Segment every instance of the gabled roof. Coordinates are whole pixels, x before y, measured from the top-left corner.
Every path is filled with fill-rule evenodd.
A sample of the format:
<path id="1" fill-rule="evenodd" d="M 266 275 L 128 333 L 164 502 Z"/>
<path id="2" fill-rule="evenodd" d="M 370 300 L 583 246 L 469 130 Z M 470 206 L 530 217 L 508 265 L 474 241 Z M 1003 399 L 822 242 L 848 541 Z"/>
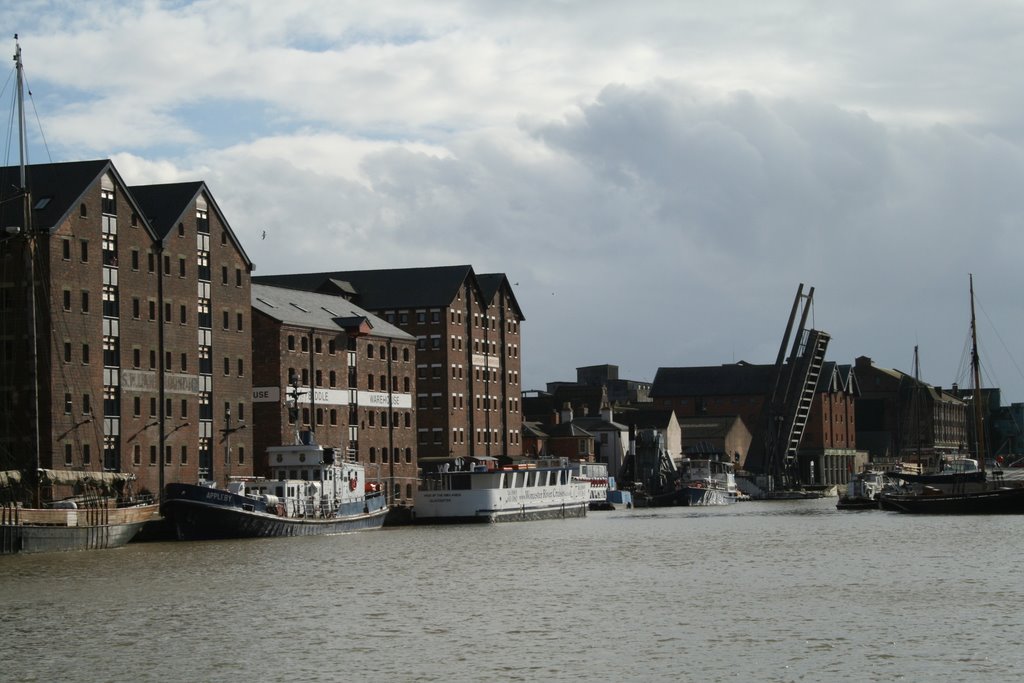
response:
<path id="1" fill-rule="evenodd" d="M 343 332 L 366 321 L 376 336 L 414 342 L 415 337 L 356 305 L 342 297 L 258 284 L 252 284 L 252 307 L 263 314 L 284 324 Z"/>
<path id="2" fill-rule="evenodd" d="M 656 429 L 662 429 L 669 425 L 674 412 L 672 409 L 645 409 L 642 408 L 625 411 L 620 411 L 615 414 L 617 421 L 637 429 L 651 428 Z"/>
<path id="3" fill-rule="evenodd" d="M 548 434 L 544 430 L 540 422 L 524 421 L 522 424 L 522 431 L 525 436 L 540 439 L 544 439 L 548 438 Z"/>
<path id="4" fill-rule="evenodd" d="M 26 170 L 26 184 L 31 194 L 33 225 L 35 229 L 52 232 L 62 224 L 72 212 L 77 210 L 87 190 L 105 173 L 110 173 L 118 185 L 126 190 L 120 199 L 126 200 L 142 220 L 144 228 L 155 238 L 155 232 L 151 224 L 145 220 L 145 213 L 109 159 L 27 165 Z M 0 196 L 4 201 L 0 205 L 0 220 L 4 227 L 22 224 L 21 202 L 5 200 L 17 194 L 20 183 L 20 169 L 17 165 L 0 168 Z"/>
<path id="5" fill-rule="evenodd" d="M 860 392 L 859 383 L 853 365 L 847 364 L 837 365 L 837 371 L 844 390 L 855 397 L 860 397 Z"/>
<path id="6" fill-rule="evenodd" d="M 161 240 L 181 221 L 185 213 L 204 186 L 201 181 L 134 186 L 129 188 L 145 211 L 145 215 Z"/>
<path id="7" fill-rule="evenodd" d="M 463 284 L 468 281 L 477 291 L 481 299 L 485 299 L 471 265 L 432 267 L 270 275 L 254 277 L 252 282 L 301 290 L 340 294 L 355 292 L 355 301 L 365 309 L 378 311 L 405 308 L 444 308 L 456 299 Z"/>
<path id="8" fill-rule="evenodd" d="M 199 195 L 204 194 L 207 200 L 208 209 L 216 214 L 232 242 L 243 258 L 249 270 L 253 269 L 253 264 L 216 202 L 212 194 L 204 181 L 193 181 L 189 182 L 135 186 L 128 189 L 143 208 L 144 214 L 161 240 L 165 240 L 170 233 L 185 216 Z"/>
<path id="9" fill-rule="evenodd" d="M 504 273 L 490 273 L 486 274 L 478 274 L 477 277 L 484 301 L 489 304 L 493 302 L 499 290 L 505 288 L 508 294 L 508 301 L 515 312 L 516 316 L 519 320 L 525 320 L 524 316 L 507 277 Z"/>

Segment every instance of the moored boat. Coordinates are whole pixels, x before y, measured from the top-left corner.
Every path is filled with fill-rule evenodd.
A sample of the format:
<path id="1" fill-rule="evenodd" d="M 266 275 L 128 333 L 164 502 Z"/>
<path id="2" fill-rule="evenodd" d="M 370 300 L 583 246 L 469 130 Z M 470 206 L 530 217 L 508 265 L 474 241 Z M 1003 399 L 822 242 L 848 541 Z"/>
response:
<path id="1" fill-rule="evenodd" d="M 130 475 L 99 472 L 69 472 L 41 469 L 37 471 L 38 483 L 47 486 L 74 486 L 81 494 L 48 503 L 45 507 L 28 507 L 11 503 L 0 506 L 0 554 L 72 551 L 118 548 L 124 546 L 136 536 L 146 522 L 155 518 L 158 505 L 113 492 L 112 488 L 125 486 L 134 478 Z M 0 472 L 0 479 L 6 488 L 14 489 L 23 482 L 19 471 Z"/>
<path id="2" fill-rule="evenodd" d="M 6 353 L 4 374 L 6 421 L 9 427 L 25 418 L 33 431 L 29 442 L 5 429 L 0 476 L 0 554 L 115 548 L 127 544 L 156 512 L 156 506 L 134 497 L 130 490 L 135 475 L 113 472 L 117 463 L 97 463 L 86 457 L 79 461 L 81 469 L 71 467 L 72 438 L 65 440 L 65 469 L 57 471 L 52 443 L 45 443 L 50 434 L 66 437 L 72 429 L 59 435 L 45 398 L 60 395 L 40 379 L 45 362 L 47 331 L 64 322 L 61 307 L 52 307 L 41 273 L 49 252 L 42 248 L 50 233 L 34 224 L 32 207 L 40 208 L 50 201 L 50 196 L 33 197 L 27 164 L 27 142 L 24 112 L 24 78 L 21 47 L 15 34 L 15 86 L 13 90 L 18 131 L 19 161 L 17 176 L 5 175 L 0 203 L 5 209 L 3 247 L 5 312 L 20 309 L 26 314 L 13 325 L 4 320 L 6 343 L 27 349 L 28 371 L 22 378 L 11 374 L 19 356 Z M 63 373 L 61 391 L 69 392 L 79 373 Z M 94 422 L 90 410 L 85 410 L 75 428 Z M 71 415 L 71 393 L 66 393 L 65 415 Z M 26 284 L 28 289 L 23 299 L 18 290 Z M 104 467 L 103 472 L 90 467 Z"/>
<path id="3" fill-rule="evenodd" d="M 564 458 L 498 468 L 492 465 L 475 464 L 471 458 L 466 458 L 462 467 L 454 469 L 446 462 L 436 470 L 425 474 L 415 495 L 414 518 L 417 523 L 480 523 L 534 520 L 585 516 L 589 505 L 591 484 L 574 478 L 572 468 Z"/>
<path id="4" fill-rule="evenodd" d="M 980 374 L 973 282 L 972 275 L 970 279 L 971 361 L 973 395 L 975 450 L 978 459 L 960 459 L 960 466 L 950 471 L 924 477 L 902 476 L 909 484 L 906 492 L 884 492 L 878 497 L 882 510 L 916 514 L 1024 514 L 1024 487 L 1006 485 L 1001 472 L 986 472 Z"/>
<path id="5" fill-rule="evenodd" d="M 723 505 L 734 504 L 738 499 L 738 491 L 735 479 L 733 464 L 725 461 L 710 459 L 688 459 L 680 462 L 679 478 L 681 495 L 678 499 L 680 505 L 692 506 Z"/>
<path id="6" fill-rule="evenodd" d="M 883 510 L 905 513 L 922 514 L 1024 514 L 1024 487 L 1003 487 L 971 492 L 943 492 L 932 487 L 926 487 L 919 492 L 907 493 L 884 493 L 879 498 L 879 506 Z"/>
<path id="7" fill-rule="evenodd" d="M 858 473 L 847 483 L 846 491 L 839 496 L 836 506 L 838 510 L 862 510 L 879 509 L 878 497 L 883 491 L 892 490 L 895 484 L 886 473 L 869 469 Z"/>
<path id="8" fill-rule="evenodd" d="M 388 508 L 380 484 L 367 482 L 364 467 L 356 462 L 339 461 L 335 450 L 315 443 L 293 445 L 268 448 L 270 477 L 232 478 L 226 490 L 200 485 L 174 483 L 167 485 L 161 511 L 179 539 L 186 540 L 271 537 L 333 534 L 382 527 Z"/>
<path id="9" fill-rule="evenodd" d="M 609 492 L 615 485 L 609 478 L 607 465 L 603 463 L 592 463 L 580 462 L 573 465 L 573 477 L 578 481 L 583 482 L 589 485 L 589 501 L 588 505 L 590 510 L 614 510 L 614 505 L 609 499 Z"/>

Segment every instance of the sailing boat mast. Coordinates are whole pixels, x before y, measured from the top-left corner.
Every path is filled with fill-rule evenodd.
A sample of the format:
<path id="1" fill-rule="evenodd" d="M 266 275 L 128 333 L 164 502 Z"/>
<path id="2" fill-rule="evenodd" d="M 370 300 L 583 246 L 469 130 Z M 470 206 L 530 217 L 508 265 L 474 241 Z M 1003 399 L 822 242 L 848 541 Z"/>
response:
<path id="1" fill-rule="evenodd" d="M 911 396 L 911 409 L 912 433 L 915 445 L 916 464 L 921 472 L 922 428 L 921 404 L 920 397 L 921 393 L 920 376 L 919 346 L 915 344 L 913 353 L 914 379 L 913 392 Z"/>
<path id="2" fill-rule="evenodd" d="M 975 422 L 975 434 L 976 456 L 979 461 L 979 469 L 984 475 L 985 469 L 985 446 L 981 392 L 980 369 L 980 359 L 978 350 L 973 281 L 973 274 L 969 274 L 970 287 L 971 337 L 972 344 L 971 357 Z"/>
<path id="3" fill-rule="evenodd" d="M 28 188 L 27 177 L 27 142 L 24 100 L 24 83 L 22 53 L 17 34 L 15 34 L 16 48 L 14 59 L 16 66 L 16 97 L 18 113 L 19 143 L 19 192 L 22 203 L 22 232 L 26 239 L 26 255 L 28 262 L 30 293 L 30 304 L 29 308 L 31 339 L 30 383 L 32 387 L 34 436 L 34 456 L 36 473 L 41 467 L 41 447 L 39 411 L 39 379 L 38 366 L 37 301 L 35 268 L 36 252 L 35 236 L 31 224 L 31 194 Z M 36 474 L 36 493 L 38 502 L 39 493 L 38 474 Z"/>

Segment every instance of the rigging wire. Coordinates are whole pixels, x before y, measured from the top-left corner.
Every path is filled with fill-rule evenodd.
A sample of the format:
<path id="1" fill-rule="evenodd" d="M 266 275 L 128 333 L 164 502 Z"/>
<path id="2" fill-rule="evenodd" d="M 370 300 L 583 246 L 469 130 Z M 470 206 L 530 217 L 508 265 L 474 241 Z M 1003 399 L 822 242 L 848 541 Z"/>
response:
<path id="1" fill-rule="evenodd" d="M 53 158 L 49 148 L 39 115 L 38 109 L 36 108 L 32 91 L 27 75 L 24 71 L 23 66 L 23 78 L 33 113 L 35 116 L 40 135 L 47 159 L 49 163 L 53 164 Z M 28 149 L 26 146 L 26 154 L 28 154 Z M 28 158 L 25 162 L 28 163 Z"/>
<path id="2" fill-rule="evenodd" d="M 1014 358 L 1012 353 L 1007 345 L 999 333 L 990 317 L 982 304 L 976 300 L 977 306 L 980 309 L 992 330 L 992 331 L 1009 358 L 1011 363 L 1017 371 L 1021 378 L 1024 379 L 1024 374 Z"/>

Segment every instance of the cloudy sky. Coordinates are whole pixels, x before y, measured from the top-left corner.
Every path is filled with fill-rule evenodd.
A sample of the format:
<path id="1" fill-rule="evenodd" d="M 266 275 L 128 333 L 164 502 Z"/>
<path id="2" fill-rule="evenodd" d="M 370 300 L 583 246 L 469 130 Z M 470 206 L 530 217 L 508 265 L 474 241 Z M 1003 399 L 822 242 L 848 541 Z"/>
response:
<path id="1" fill-rule="evenodd" d="M 912 371 L 913 347 L 919 344 L 923 379 L 935 384 L 967 383 L 963 356 L 969 328 L 968 273 L 974 273 L 986 384 L 1003 386 L 1004 402 L 1024 400 L 1024 322 L 1020 264 L 1024 250 L 1024 123 L 1020 82 L 1024 57 L 1024 4 L 999 0 L 903 2 L 524 0 L 345 2 L 340 0 L 145 2 L 6 2 L 2 20 L 9 36 L 19 33 L 32 97 L 33 163 L 110 157 L 130 184 L 205 179 L 261 273 L 469 264 L 479 272 L 506 272 L 524 311 L 524 389 L 574 377 L 577 366 L 612 362 L 627 379 L 652 380 L 658 367 L 774 361 L 798 283 L 815 287 L 814 325 L 833 334 L 829 359 L 845 364 L 864 354 L 882 366 Z"/>

